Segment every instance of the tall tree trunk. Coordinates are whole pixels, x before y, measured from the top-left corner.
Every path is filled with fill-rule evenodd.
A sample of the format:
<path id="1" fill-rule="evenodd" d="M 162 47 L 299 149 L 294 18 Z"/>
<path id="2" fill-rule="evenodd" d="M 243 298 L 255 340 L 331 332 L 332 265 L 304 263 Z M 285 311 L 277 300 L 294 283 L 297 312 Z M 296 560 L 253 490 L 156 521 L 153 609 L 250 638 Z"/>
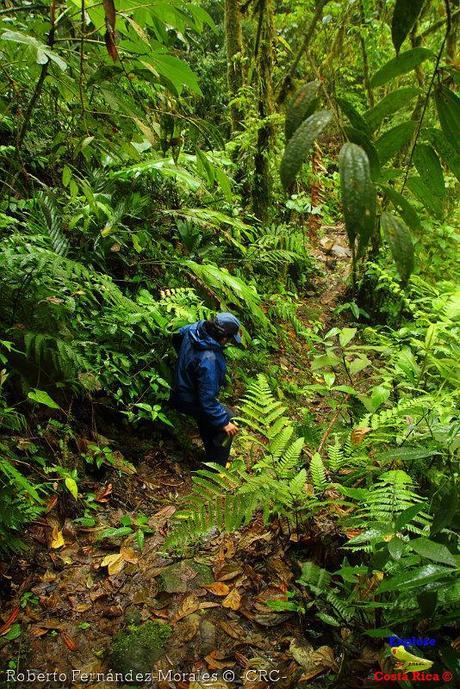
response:
<path id="1" fill-rule="evenodd" d="M 260 120 L 265 120 L 271 116 L 274 111 L 272 78 L 273 64 L 273 48 L 274 26 L 273 7 L 272 0 L 259 0 L 259 12 L 255 59 L 256 65 L 258 100 L 258 112 Z M 258 129 L 256 152 L 254 162 L 254 177 L 252 194 L 253 200 L 253 207 L 256 217 L 263 220 L 267 217 L 267 213 L 271 198 L 271 179 L 269 165 L 269 157 L 273 135 L 273 125 L 266 121 Z"/>
<path id="2" fill-rule="evenodd" d="M 455 0 L 454 6 L 456 11 L 451 13 L 451 25 L 446 47 L 447 61 L 452 64 L 456 64 L 458 51 L 458 42 L 460 38 L 460 23 L 459 0 Z"/>
<path id="3" fill-rule="evenodd" d="M 359 39 L 362 54 L 363 68 L 364 82 L 370 107 L 373 107 L 375 103 L 374 97 L 371 85 L 367 51 L 364 38 L 360 30 Z M 365 21 L 366 21 L 364 4 L 363 0 L 360 0 L 359 5 L 360 21 L 362 30 L 365 26 Z"/>
<path id="4" fill-rule="evenodd" d="M 227 77 L 229 96 L 232 101 L 237 97 L 239 89 L 243 86 L 244 80 L 243 53 L 243 41 L 241 23 L 240 5 L 239 0 L 225 0 L 225 28 L 226 42 L 227 64 Z M 231 115 L 232 131 L 240 130 L 243 119 L 243 114 L 240 107 L 234 103 L 230 107 Z"/>

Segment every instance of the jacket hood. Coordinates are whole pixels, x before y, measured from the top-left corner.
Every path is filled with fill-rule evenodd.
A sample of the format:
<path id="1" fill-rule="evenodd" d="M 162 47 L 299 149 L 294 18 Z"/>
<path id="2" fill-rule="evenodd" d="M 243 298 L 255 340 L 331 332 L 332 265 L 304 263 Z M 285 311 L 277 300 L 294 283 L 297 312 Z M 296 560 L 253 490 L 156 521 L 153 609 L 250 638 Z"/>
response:
<path id="1" fill-rule="evenodd" d="M 203 325 L 205 321 L 202 320 L 190 326 L 188 330 L 188 335 L 192 342 L 193 347 L 200 350 L 207 350 L 222 351 L 222 346 L 213 338 L 204 331 Z"/>

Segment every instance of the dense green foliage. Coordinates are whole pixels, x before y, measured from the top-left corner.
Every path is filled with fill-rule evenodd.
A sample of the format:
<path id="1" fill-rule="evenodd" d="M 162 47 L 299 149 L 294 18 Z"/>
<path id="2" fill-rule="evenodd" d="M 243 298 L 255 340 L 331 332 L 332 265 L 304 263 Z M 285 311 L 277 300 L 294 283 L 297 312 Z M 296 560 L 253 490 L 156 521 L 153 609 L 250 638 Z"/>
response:
<path id="1" fill-rule="evenodd" d="M 71 500 L 78 523 L 91 527 L 98 522 L 94 495 L 81 489 L 86 470 L 131 471 L 102 439 L 81 453 L 77 439 L 96 408 L 101 420 L 115 418 L 127 433 L 182 434 L 167 403 L 174 357 L 169 337 L 177 328 L 220 310 L 233 310 L 243 322 L 244 350 L 228 350 L 232 381 L 242 429 L 231 466 L 201 468 L 193 476 L 193 487 L 179 507 L 166 545 L 185 549 L 213 529 L 235 531 L 262 517 L 290 549 L 307 534 L 334 552 L 320 562 L 306 560 L 285 600 L 272 606 L 372 637 L 410 630 L 422 616 L 427 627 L 451 633 L 459 611 L 460 290 L 458 283 L 460 148 L 460 106 L 456 46 L 460 13 L 453 2 L 383 2 L 376 0 L 306 2 L 188 2 L 48 0 L 37 5 L 21 0 L 0 9 L 0 549 L 5 555 L 25 549 L 23 535 L 57 491 Z M 350 276 L 336 268 L 347 289 L 344 303 L 335 304 L 336 325 L 318 318 L 311 306 L 312 287 L 326 275 L 318 262 L 320 236 L 344 225 L 352 256 Z M 134 533 L 140 550 L 149 534 L 145 521 L 128 520 L 117 534 Z M 285 356 L 298 362 L 293 374 L 285 364 Z"/>

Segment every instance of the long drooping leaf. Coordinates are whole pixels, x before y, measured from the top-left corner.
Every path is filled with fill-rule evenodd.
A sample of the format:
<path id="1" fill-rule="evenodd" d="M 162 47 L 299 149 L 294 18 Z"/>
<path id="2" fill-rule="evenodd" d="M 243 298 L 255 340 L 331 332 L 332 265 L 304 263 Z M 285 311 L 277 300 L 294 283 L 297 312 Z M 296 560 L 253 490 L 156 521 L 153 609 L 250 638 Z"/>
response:
<path id="1" fill-rule="evenodd" d="M 351 126 L 357 130 L 360 130 L 369 134 L 369 128 L 368 124 L 366 120 L 350 102 L 343 98 L 337 98 L 336 101 L 339 106 L 341 110 L 345 115 L 349 121 Z"/>
<path id="2" fill-rule="evenodd" d="M 355 144 L 364 149 L 368 157 L 372 179 L 376 180 L 379 177 L 381 165 L 378 153 L 373 143 L 365 131 L 347 126 L 343 128 L 346 135 L 350 142 Z"/>
<path id="3" fill-rule="evenodd" d="M 394 10 L 392 20 L 392 39 L 396 52 L 399 53 L 400 48 L 405 39 L 413 27 L 426 0 L 396 0 L 396 4 Z"/>
<path id="4" fill-rule="evenodd" d="M 407 225 L 415 230 L 421 230 L 421 223 L 418 215 L 414 208 L 404 196 L 391 187 L 383 185 L 381 187 Z"/>
<path id="5" fill-rule="evenodd" d="M 376 590 L 380 593 L 388 591 L 407 590 L 412 588 L 416 588 L 420 586 L 426 586 L 446 577 L 455 574 L 455 570 L 447 567 L 443 567 L 439 565 L 430 564 L 423 566 L 416 570 L 400 573 L 389 579 L 385 579 Z"/>
<path id="6" fill-rule="evenodd" d="M 402 53 L 388 62 L 374 74 L 371 81 L 371 86 L 376 87 L 381 86 L 393 79 L 412 70 L 428 58 L 433 57 L 433 52 L 426 48 L 418 47 Z"/>
<path id="7" fill-rule="evenodd" d="M 445 189 L 444 178 L 442 168 L 437 155 L 433 148 L 426 144 L 417 144 L 414 153 L 413 160 L 419 174 L 424 183 L 430 187 L 433 193 L 438 196 L 443 197 L 445 193 Z"/>
<path id="8" fill-rule="evenodd" d="M 419 89 L 415 87 L 404 87 L 391 92 L 381 100 L 371 109 L 367 111 L 364 115 L 365 120 L 370 130 L 373 131 L 379 127 L 384 118 L 396 112 L 405 106 L 416 96 L 420 93 Z"/>
<path id="9" fill-rule="evenodd" d="M 443 210 L 442 199 L 434 194 L 429 186 L 418 176 L 413 176 L 408 178 L 407 182 L 407 186 L 414 195 L 427 210 L 432 215 L 439 220 L 443 220 Z"/>
<path id="10" fill-rule="evenodd" d="M 381 227 L 388 242 L 399 274 L 403 283 L 407 282 L 414 268 L 414 251 L 412 239 L 409 231 L 404 223 L 399 219 L 389 213 L 383 213 L 381 217 Z"/>
<path id="11" fill-rule="evenodd" d="M 449 168 L 460 182 L 460 153 L 455 148 L 447 139 L 443 132 L 441 130 L 434 128 L 428 128 L 430 129 L 424 130 L 427 137 L 443 161 Z"/>
<path id="12" fill-rule="evenodd" d="M 6 30 L 0 37 L 0 39 L 19 43 L 31 47 L 36 50 L 36 60 L 38 64 L 45 64 L 50 60 L 53 62 L 63 71 L 67 69 L 67 63 L 47 45 L 39 41 L 35 37 L 15 31 Z"/>
<path id="13" fill-rule="evenodd" d="M 292 137 L 287 144 L 280 168 L 280 176 L 284 189 L 288 190 L 293 183 L 302 165 L 305 161 L 312 147 L 314 142 L 332 118 L 332 114 L 326 110 L 322 110 L 313 114 L 299 126 Z"/>
<path id="14" fill-rule="evenodd" d="M 303 85 L 295 94 L 293 98 L 290 102 L 286 113 L 285 126 L 285 130 L 286 142 L 290 139 L 302 122 L 308 118 L 314 111 L 319 104 L 318 93 L 320 81 L 312 81 Z"/>
<path id="15" fill-rule="evenodd" d="M 411 548 L 421 556 L 430 560 L 444 564 L 455 566 L 456 564 L 456 559 L 444 544 L 438 543 L 427 538 L 422 537 L 411 541 L 410 544 Z"/>
<path id="16" fill-rule="evenodd" d="M 460 98 L 452 91 L 444 85 L 439 85 L 435 91 L 435 101 L 441 127 L 447 139 L 455 148 L 460 153 Z"/>
<path id="17" fill-rule="evenodd" d="M 114 3 L 114 0 L 103 0 L 103 5 L 105 17 L 106 30 L 105 35 L 105 41 L 108 53 L 114 62 L 118 59 L 118 52 L 115 41 L 116 11 Z"/>
<path id="18" fill-rule="evenodd" d="M 416 123 L 412 121 L 407 121 L 396 126 L 384 133 L 377 141 L 375 145 L 382 165 L 389 161 L 393 156 L 401 150 L 401 148 L 409 142 L 416 128 Z"/>
<path id="19" fill-rule="evenodd" d="M 376 200 L 376 191 L 371 179 L 369 161 L 366 152 L 360 147 L 353 143 L 345 143 L 341 150 L 339 163 L 341 182 L 341 191 L 346 228 L 350 244 L 354 244 L 356 238 L 358 238 L 359 254 L 363 253 L 374 230 L 375 224 Z"/>

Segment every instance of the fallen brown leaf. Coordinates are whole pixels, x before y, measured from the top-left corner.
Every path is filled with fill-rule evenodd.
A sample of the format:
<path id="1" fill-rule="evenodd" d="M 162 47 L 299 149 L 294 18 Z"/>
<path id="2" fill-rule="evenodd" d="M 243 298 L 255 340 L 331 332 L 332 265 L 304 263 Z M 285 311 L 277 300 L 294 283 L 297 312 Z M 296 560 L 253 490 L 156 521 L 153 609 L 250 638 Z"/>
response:
<path id="1" fill-rule="evenodd" d="M 185 617 L 198 610 L 200 606 L 200 603 L 198 599 L 194 594 L 189 594 L 191 595 L 186 596 L 170 620 L 174 623 Z"/>
<path id="2" fill-rule="evenodd" d="M 214 650 L 208 655 L 204 659 L 208 665 L 210 670 L 216 670 L 223 669 L 236 666 L 234 661 L 224 660 L 219 658 L 220 654 L 218 650 Z"/>
<path id="3" fill-rule="evenodd" d="M 225 565 L 219 569 L 216 579 L 219 581 L 228 581 L 233 579 L 242 574 L 242 570 L 231 565 Z"/>
<path id="4" fill-rule="evenodd" d="M 66 631 L 61 629 L 60 633 L 65 644 L 67 648 L 71 651 L 76 651 L 77 647 L 75 642 L 72 638 Z"/>
<path id="5" fill-rule="evenodd" d="M 125 562 L 128 562 L 132 564 L 137 564 L 139 560 L 139 556 L 138 555 L 134 550 L 133 548 L 127 547 L 122 546 L 120 549 L 120 554 Z"/>
<path id="6" fill-rule="evenodd" d="M 215 595 L 220 596 L 227 596 L 230 591 L 230 587 L 226 584 L 222 582 L 215 582 L 203 587 Z"/>
<path id="7" fill-rule="evenodd" d="M 52 528 L 50 546 L 53 549 L 58 549 L 64 546 L 65 544 L 64 538 L 61 530 L 57 524 L 53 524 Z"/>
<path id="8" fill-rule="evenodd" d="M 117 574 L 124 568 L 125 562 L 121 553 L 117 553 L 108 555 L 103 559 L 101 563 L 101 567 L 107 567 L 109 576 Z"/>
<path id="9" fill-rule="evenodd" d="M 56 505 L 58 501 L 58 499 L 57 495 L 53 495 L 55 496 L 51 496 L 47 503 L 46 507 L 45 514 L 49 513 Z"/>
<path id="10" fill-rule="evenodd" d="M 237 623 L 233 621 L 219 620 L 218 624 L 224 631 L 227 635 L 234 639 L 238 639 L 240 640 L 244 639 L 246 635 L 245 631 L 243 627 Z"/>
<path id="11" fill-rule="evenodd" d="M 223 607 L 231 609 L 235 611 L 239 609 L 241 604 L 241 597 L 237 589 L 233 589 L 222 602 Z"/>
<path id="12" fill-rule="evenodd" d="M 107 503 L 112 492 L 112 484 L 110 483 L 105 486 L 96 494 L 95 498 L 94 498 L 96 502 L 103 503 Z"/>
<path id="13" fill-rule="evenodd" d="M 357 445 L 361 443 L 364 439 L 367 434 L 371 432 L 372 429 L 368 427 L 363 427 L 361 428 L 356 428 L 352 431 L 351 436 L 351 440 L 353 444 Z"/>
<path id="14" fill-rule="evenodd" d="M 3 634 L 9 633 L 8 632 L 13 624 L 16 620 L 19 614 L 20 610 L 19 605 L 12 610 L 12 611 L 6 621 L 0 628 L 0 636 L 5 635 Z"/>

